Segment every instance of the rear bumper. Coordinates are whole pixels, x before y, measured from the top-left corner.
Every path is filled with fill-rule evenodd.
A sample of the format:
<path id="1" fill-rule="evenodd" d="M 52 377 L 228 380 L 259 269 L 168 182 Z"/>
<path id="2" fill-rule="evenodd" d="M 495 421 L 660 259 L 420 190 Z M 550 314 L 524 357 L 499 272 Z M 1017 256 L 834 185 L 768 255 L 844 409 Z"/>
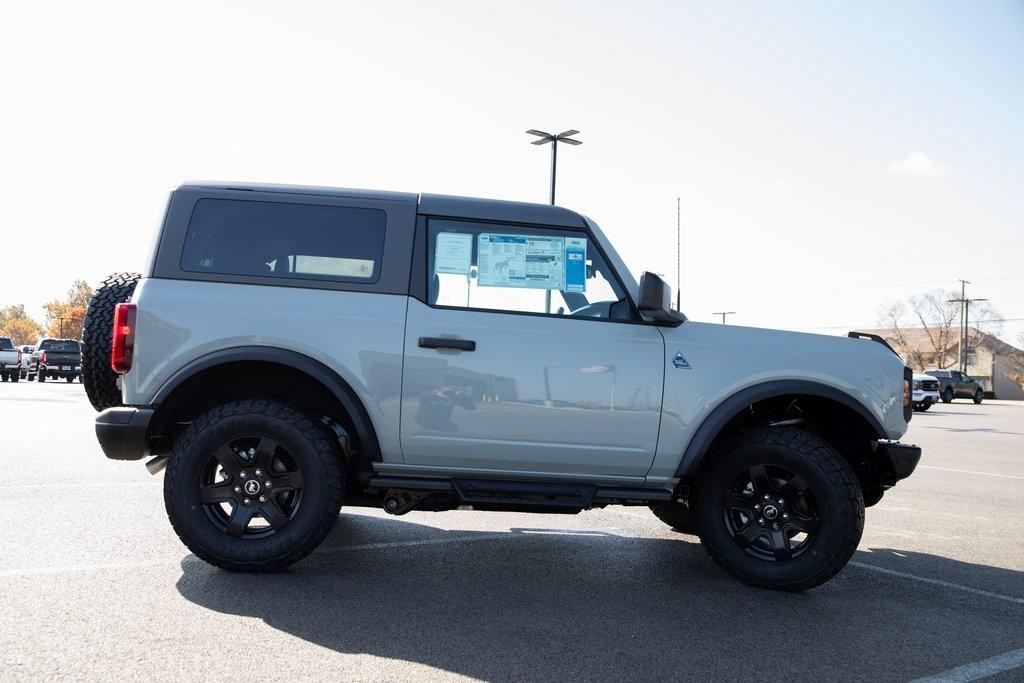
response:
<path id="1" fill-rule="evenodd" d="M 81 365 L 75 365 L 47 364 L 39 366 L 35 372 L 40 374 L 51 375 L 60 377 L 75 376 L 81 374 Z"/>
<path id="2" fill-rule="evenodd" d="M 888 487 L 894 485 L 897 481 L 907 478 L 913 473 L 920 460 L 922 451 L 918 445 L 879 441 L 876 453 L 882 466 L 881 479 L 881 485 Z"/>
<path id="3" fill-rule="evenodd" d="M 118 407 L 105 410 L 96 417 L 95 424 L 96 435 L 102 449 L 108 458 L 118 460 L 136 460 L 144 458 L 148 453 L 147 433 L 149 425 L 155 410 L 150 408 Z"/>

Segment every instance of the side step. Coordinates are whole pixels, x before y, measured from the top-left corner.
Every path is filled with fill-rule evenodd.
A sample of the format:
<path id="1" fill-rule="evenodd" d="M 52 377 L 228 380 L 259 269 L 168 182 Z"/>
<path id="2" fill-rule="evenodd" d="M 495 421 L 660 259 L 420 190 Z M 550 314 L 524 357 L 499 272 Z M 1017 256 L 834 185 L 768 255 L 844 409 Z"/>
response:
<path id="1" fill-rule="evenodd" d="M 467 507 L 478 510 L 554 512 L 575 513 L 585 509 L 613 504 L 628 505 L 642 505 L 673 499 L 673 491 L 665 489 L 641 489 L 602 487 L 591 484 L 555 483 L 473 479 L 436 479 L 374 475 L 367 482 L 371 488 L 385 491 L 383 504 L 386 511 L 399 514 L 418 508 L 434 510 Z"/>

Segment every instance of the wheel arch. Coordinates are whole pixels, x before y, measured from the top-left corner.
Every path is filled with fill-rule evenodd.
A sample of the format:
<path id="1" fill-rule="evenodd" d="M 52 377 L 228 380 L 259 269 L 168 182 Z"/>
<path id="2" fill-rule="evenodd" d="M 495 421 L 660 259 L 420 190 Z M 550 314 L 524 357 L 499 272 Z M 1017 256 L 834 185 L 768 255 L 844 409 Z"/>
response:
<path id="1" fill-rule="evenodd" d="M 160 386 L 150 402 L 156 409 L 150 431 L 151 435 L 168 431 L 173 425 L 174 410 L 207 379 L 215 378 L 221 373 L 232 371 L 236 374 L 249 369 L 283 369 L 294 377 L 303 377 L 321 387 L 328 396 L 332 397 L 348 419 L 344 426 L 354 431 L 352 435 L 359 443 L 361 460 L 381 461 L 382 454 L 376 430 L 365 406 L 351 385 L 336 372 L 320 361 L 300 352 L 261 346 L 240 346 L 215 351 L 193 360 L 178 370 Z"/>
<path id="2" fill-rule="evenodd" d="M 853 426 L 876 439 L 886 439 L 886 433 L 882 424 L 872 412 L 858 400 L 842 390 L 822 383 L 804 380 L 775 380 L 747 387 L 724 399 L 704 418 L 685 448 L 675 473 L 676 477 L 685 478 L 694 476 L 710 454 L 720 437 L 731 435 L 730 426 L 735 424 L 747 409 L 770 401 L 805 397 L 833 406 L 837 406 L 859 422 Z"/>

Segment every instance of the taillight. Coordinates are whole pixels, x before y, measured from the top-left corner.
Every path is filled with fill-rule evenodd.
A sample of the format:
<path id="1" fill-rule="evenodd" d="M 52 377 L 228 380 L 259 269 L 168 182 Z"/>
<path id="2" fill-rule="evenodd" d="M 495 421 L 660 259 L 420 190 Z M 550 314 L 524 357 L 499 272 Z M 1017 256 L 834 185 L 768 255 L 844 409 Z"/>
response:
<path id="1" fill-rule="evenodd" d="M 42 351 L 40 357 L 40 363 L 44 365 L 48 364 L 47 363 L 47 358 L 46 351 Z"/>
<path id="2" fill-rule="evenodd" d="M 131 303 L 120 303 L 115 306 L 111 353 L 111 367 L 116 374 L 125 374 L 132 368 L 134 345 L 134 334 L 136 319 L 136 305 Z"/>
<path id="3" fill-rule="evenodd" d="M 22 363 L 22 353 L 19 351 L 17 354 L 17 361 L 19 365 Z"/>

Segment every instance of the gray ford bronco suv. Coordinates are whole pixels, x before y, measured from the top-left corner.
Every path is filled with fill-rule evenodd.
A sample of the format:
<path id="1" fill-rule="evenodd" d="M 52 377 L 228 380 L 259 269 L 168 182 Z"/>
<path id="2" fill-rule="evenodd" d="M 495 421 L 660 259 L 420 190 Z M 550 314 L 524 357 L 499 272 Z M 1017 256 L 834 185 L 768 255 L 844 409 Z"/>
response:
<path id="1" fill-rule="evenodd" d="M 265 571 L 287 566 L 311 552 L 331 530 L 343 505 L 378 507 L 391 514 L 459 509 L 571 513 L 612 505 L 647 506 L 674 530 L 698 536 L 712 559 L 741 581 L 784 590 L 804 590 L 832 578 L 853 555 L 863 531 L 864 510 L 916 467 L 921 450 L 899 442 L 911 417 L 911 371 L 880 338 L 858 333 L 846 338 L 697 323 L 670 309 L 671 289 L 651 272 L 636 281 L 594 221 L 557 206 L 429 195 L 287 186 L 185 184 L 173 192 L 145 273 L 113 275 L 98 289 L 87 312 L 82 377 L 97 416 L 96 435 L 108 458 L 145 459 L 154 474 L 165 467 L 164 492 L 167 513 L 178 536 L 198 557 L 228 570 Z"/>

